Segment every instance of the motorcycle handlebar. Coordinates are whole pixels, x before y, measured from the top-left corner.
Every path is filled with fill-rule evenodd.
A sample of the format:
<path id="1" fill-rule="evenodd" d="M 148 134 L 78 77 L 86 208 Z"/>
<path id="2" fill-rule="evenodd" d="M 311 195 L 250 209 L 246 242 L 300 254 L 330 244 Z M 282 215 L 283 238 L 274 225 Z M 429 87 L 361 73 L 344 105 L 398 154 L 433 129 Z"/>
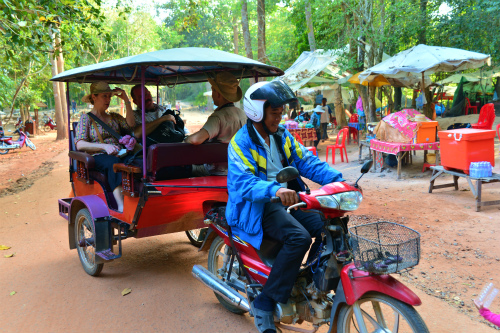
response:
<path id="1" fill-rule="evenodd" d="M 281 198 L 279 197 L 272 197 L 270 200 L 271 203 L 279 203 L 281 202 Z"/>

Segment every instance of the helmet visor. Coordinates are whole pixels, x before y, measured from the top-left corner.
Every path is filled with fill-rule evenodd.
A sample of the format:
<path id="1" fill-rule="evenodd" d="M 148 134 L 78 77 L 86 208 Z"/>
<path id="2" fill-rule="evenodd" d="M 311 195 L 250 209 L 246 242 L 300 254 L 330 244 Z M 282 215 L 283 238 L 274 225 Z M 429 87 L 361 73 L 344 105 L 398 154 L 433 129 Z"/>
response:
<path id="1" fill-rule="evenodd" d="M 279 80 L 275 80 L 265 85 L 253 92 L 249 97 L 253 100 L 264 100 L 268 101 L 273 108 L 279 107 L 283 105 L 297 100 L 297 99 L 290 87 L 283 82 Z"/>

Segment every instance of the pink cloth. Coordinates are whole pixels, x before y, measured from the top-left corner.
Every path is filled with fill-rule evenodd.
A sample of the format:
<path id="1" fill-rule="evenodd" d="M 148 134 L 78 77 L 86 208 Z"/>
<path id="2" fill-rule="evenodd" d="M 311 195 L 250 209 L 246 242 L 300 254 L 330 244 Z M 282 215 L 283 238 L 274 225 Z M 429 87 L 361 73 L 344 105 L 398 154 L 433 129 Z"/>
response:
<path id="1" fill-rule="evenodd" d="M 357 101 L 356 104 L 356 109 L 361 111 L 365 111 L 363 109 L 362 99 L 361 96 L 359 96 Z"/>
<path id="2" fill-rule="evenodd" d="M 119 141 L 119 143 L 125 146 L 128 151 L 132 151 L 134 148 L 136 143 L 136 139 L 133 137 L 129 135 L 124 135 Z"/>
<path id="3" fill-rule="evenodd" d="M 378 151 L 395 155 L 396 154 L 403 151 L 424 150 L 440 150 L 440 142 L 428 143 L 420 143 L 416 144 L 410 143 L 399 143 L 385 142 L 374 139 L 370 140 L 370 149 Z"/>
<path id="4" fill-rule="evenodd" d="M 414 122 L 409 120 L 409 118 L 413 118 L 417 115 L 422 115 L 418 111 L 411 109 L 406 109 L 391 114 L 381 119 L 393 127 L 397 129 L 400 133 L 409 138 L 414 138 L 416 134 L 418 127 L 418 122 Z M 429 121 L 431 119 L 425 118 Z"/>
<path id="5" fill-rule="evenodd" d="M 483 308 L 479 311 L 481 315 L 482 316 L 488 321 L 492 323 L 497 326 L 500 326 L 500 315 L 492 313 L 489 309 L 485 308 Z"/>

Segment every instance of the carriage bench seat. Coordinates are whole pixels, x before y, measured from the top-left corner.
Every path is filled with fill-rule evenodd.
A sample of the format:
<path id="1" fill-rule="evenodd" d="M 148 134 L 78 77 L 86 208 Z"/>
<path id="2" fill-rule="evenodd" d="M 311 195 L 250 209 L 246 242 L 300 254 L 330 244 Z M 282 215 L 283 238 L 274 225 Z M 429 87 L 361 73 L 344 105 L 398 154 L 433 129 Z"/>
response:
<path id="1" fill-rule="evenodd" d="M 156 175 L 159 170 L 165 167 L 190 165 L 197 164 L 227 163 L 227 152 L 228 144 L 224 143 L 211 142 L 198 145 L 194 145 L 186 143 L 164 143 L 152 145 L 148 148 L 147 161 L 147 166 L 148 180 L 153 182 L 156 178 Z"/>

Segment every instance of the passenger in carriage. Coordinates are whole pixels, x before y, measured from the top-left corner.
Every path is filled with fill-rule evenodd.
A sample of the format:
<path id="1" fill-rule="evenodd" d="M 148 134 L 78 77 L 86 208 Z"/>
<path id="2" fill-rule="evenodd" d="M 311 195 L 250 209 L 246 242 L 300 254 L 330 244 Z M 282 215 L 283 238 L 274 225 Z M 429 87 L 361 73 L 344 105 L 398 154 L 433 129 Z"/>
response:
<path id="1" fill-rule="evenodd" d="M 118 154 L 124 147 L 120 142 L 125 143 L 123 140 L 119 140 L 103 129 L 101 125 L 91 118 L 88 113 L 83 113 L 76 128 L 75 139 L 75 145 L 77 150 L 86 152 L 93 155 L 96 169 L 107 175 L 108 183 L 113 192 L 117 205 L 117 211 L 123 212 L 123 196 L 121 183 L 122 179 L 121 173 L 115 173 L 112 166 L 117 163 L 123 163 L 125 157 L 119 157 Z M 107 124 L 118 133 L 122 135 L 129 133 L 133 128 L 135 124 L 133 113 L 129 99 L 125 91 L 119 88 L 111 89 L 107 82 L 93 82 L 90 87 L 90 93 L 82 98 L 83 103 L 89 103 L 93 106 L 90 112 L 98 118 Z M 123 100 L 126 106 L 126 119 L 117 113 L 110 113 L 106 112 L 114 95 Z M 132 150 L 136 140 L 126 135 L 127 141 L 126 146 L 127 150 Z"/>
<path id="2" fill-rule="evenodd" d="M 146 137 L 150 134 L 162 123 L 166 121 L 170 121 L 175 123 L 175 117 L 169 114 L 169 115 L 162 116 L 168 109 L 163 106 L 157 104 L 153 102 L 152 96 L 149 90 L 145 87 L 145 106 L 146 110 L 145 114 L 146 126 Z M 138 109 L 133 112 L 136 126 L 134 130 L 134 136 L 138 139 L 142 139 L 142 114 L 140 108 L 142 104 L 141 85 L 142 84 L 138 84 L 131 88 L 131 94 L 132 100 Z"/>
<path id="3" fill-rule="evenodd" d="M 186 138 L 185 142 L 195 145 L 198 145 L 208 140 L 216 140 L 225 143 L 229 143 L 234 134 L 247 122 L 247 117 L 243 111 L 233 104 L 242 99 L 242 91 L 235 76 L 228 72 L 221 72 L 216 75 L 215 79 L 208 79 L 212 87 L 212 96 L 214 104 L 218 106 L 212 114 L 208 118 L 202 129 Z M 200 174 L 197 169 L 195 175 L 224 175 L 227 174 L 227 163 L 220 163 L 213 165 L 205 165 L 206 173 Z"/>

